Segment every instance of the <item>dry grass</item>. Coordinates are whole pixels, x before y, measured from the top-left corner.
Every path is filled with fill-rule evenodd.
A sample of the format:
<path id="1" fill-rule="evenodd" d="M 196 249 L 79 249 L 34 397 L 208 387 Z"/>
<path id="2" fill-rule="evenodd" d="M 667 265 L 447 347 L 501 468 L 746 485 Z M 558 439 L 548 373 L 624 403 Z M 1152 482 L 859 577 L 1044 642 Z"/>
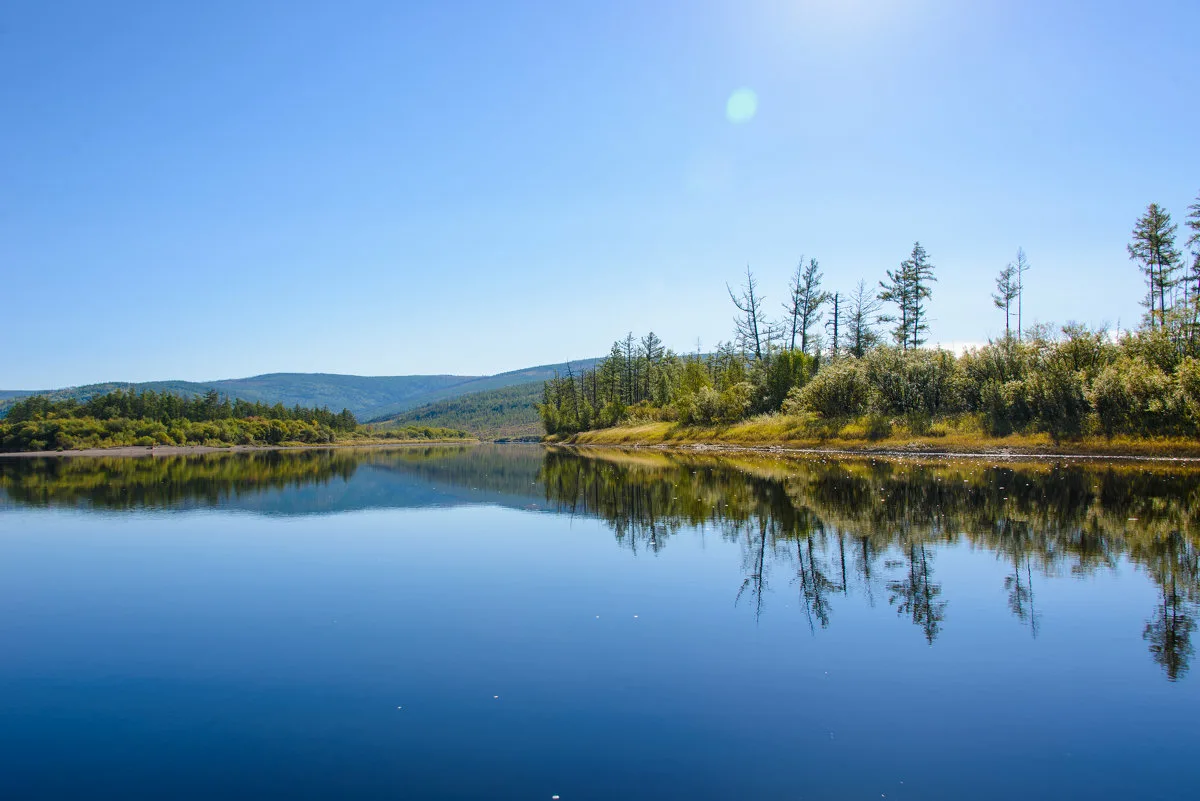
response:
<path id="1" fill-rule="evenodd" d="M 855 421 L 844 424 L 826 424 L 821 421 L 775 414 L 764 415 L 724 427 L 687 426 L 668 422 L 647 423 L 583 432 L 570 438 L 553 440 L 577 445 L 642 446 L 667 446 L 720 445 L 739 447 L 782 447 L 794 449 L 826 449 L 882 453 L 1033 454 L 1143 457 L 1200 458 L 1200 441 L 1186 438 L 1085 437 L 1075 440 L 1056 442 L 1047 434 L 1014 434 L 1002 437 L 988 436 L 971 418 L 955 418 L 935 421 L 928 434 L 912 435 L 901 425 L 896 425 L 888 437 L 868 439 L 866 421 Z"/>

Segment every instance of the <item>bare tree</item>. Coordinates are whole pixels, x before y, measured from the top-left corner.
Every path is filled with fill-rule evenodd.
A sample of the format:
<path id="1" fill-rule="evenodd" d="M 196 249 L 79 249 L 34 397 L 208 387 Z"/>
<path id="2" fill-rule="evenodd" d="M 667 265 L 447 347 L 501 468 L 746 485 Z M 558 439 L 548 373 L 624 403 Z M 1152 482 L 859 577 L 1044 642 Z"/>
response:
<path id="1" fill-rule="evenodd" d="M 762 305 L 764 298 L 757 292 L 757 284 L 748 265 L 745 282 L 741 288 L 741 293 L 736 295 L 727 283 L 728 294 L 741 315 L 734 318 L 737 342 L 743 351 L 752 353 L 756 360 L 762 360 L 764 339 L 770 334 L 769 325 L 764 319 L 762 313 Z"/>
<path id="2" fill-rule="evenodd" d="M 840 324 L 842 316 L 841 301 L 840 293 L 834 293 L 831 298 L 832 302 L 832 316 L 826 323 L 826 330 L 831 332 L 832 340 L 830 346 L 830 353 L 832 358 L 837 358 L 840 352 L 841 341 L 840 336 Z"/>

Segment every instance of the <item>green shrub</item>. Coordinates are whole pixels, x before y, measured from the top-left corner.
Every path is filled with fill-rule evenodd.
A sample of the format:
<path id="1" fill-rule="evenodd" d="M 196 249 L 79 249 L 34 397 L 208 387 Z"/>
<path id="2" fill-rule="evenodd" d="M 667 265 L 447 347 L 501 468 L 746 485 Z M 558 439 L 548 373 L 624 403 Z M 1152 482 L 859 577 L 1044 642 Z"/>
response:
<path id="1" fill-rule="evenodd" d="M 826 364 L 805 386 L 793 388 L 788 394 L 783 406 L 783 413 L 794 416 L 807 412 L 814 412 L 825 418 L 856 417 L 866 412 L 870 391 L 863 363 L 859 359 L 845 358 Z"/>

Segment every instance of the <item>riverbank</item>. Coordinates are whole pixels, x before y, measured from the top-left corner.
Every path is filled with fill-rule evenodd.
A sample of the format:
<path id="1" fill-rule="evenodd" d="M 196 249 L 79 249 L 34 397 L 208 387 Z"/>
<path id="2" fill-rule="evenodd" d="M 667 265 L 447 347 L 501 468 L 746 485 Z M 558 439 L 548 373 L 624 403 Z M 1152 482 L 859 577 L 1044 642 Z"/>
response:
<path id="1" fill-rule="evenodd" d="M 408 448 L 431 445 L 478 445 L 480 440 L 472 438 L 455 438 L 451 439 L 426 439 L 371 441 L 352 441 L 315 445 L 305 444 L 209 446 L 201 445 L 179 446 L 117 446 L 109 448 L 95 448 L 68 450 L 11 452 L 0 452 L 0 458 L 93 457 L 99 456 L 112 457 L 169 457 L 173 456 L 278 451 L 297 451 L 343 449 L 373 449 Z"/>
<path id="2" fill-rule="evenodd" d="M 726 427 L 698 427 L 662 422 L 623 426 L 582 432 L 568 437 L 547 437 L 544 442 L 569 445 L 634 447 L 704 451 L 813 453 L 835 455 L 916 456 L 943 456 L 998 458 L 1041 458 L 1064 457 L 1119 460 L 1200 460 L 1200 441 L 1180 438 L 1084 437 L 1078 440 L 1054 442 L 1047 434 L 1014 434 L 1003 437 L 990 437 L 978 432 L 938 431 L 925 435 L 894 434 L 876 439 L 852 435 L 816 436 L 782 417 L 746 421 Z"/>

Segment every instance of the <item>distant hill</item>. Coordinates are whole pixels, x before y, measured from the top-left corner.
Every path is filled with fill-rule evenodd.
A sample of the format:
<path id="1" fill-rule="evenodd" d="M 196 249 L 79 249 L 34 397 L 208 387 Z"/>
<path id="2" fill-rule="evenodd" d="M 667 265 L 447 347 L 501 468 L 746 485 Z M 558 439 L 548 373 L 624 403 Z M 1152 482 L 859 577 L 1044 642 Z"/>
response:
<path id="1" fill-rule="evenodd" d="M 289 406 L 327 407 L 335 411 L 347 408 L 363 421 L 389 418 L 416 407 L 466 394 L 531 382 L 540 382 L 567 368 L 565 364 L 535 366 L 492 376 L 422 375 L 372 377 L 317 373 L 276 373 L 244 378 L 199 382 L 169 380 L 137 383 L 112 382 L 49 390 L 0 390 L 0 417 L 14 400 L 31 395 L 46 395 L 55 399 L 75 398 L 83 401 L 118 389 L 151 390 L 191 396 L 214 390 L 229 397 Z M 575 370 L 594 365 L 596 358 L 570 363 Z"/>
<path id="2" fill-rule="evenodd" d="M 510 386 L 470 393 L 420 406 L 401 413 L 384 422 L 388 425 L 448 426 L 464 430 L 482 439 L 489 440 L 535 436 L 543 433 L 535 405 L 542 399 L 543 381 L 534 381 Z"/>

